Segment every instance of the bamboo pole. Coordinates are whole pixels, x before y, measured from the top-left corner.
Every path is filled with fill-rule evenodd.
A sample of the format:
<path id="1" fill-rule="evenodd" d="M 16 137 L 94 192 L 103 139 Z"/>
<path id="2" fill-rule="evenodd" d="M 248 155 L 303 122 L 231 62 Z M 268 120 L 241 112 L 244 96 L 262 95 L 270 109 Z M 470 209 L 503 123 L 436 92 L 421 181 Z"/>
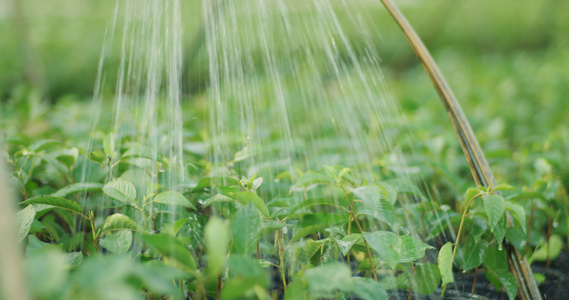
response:
<path id="1" fill-rule="evenodd" d="M 411 46 L 428 74 L 440 97 L 447 112 L 466 158 L 476 184 L 488 187 L 494 187 L 496 184 L 493 174 L 474 134 L 460 106 L 453 93 L 424 44 L 408 22 L 391 0 L 380 0 L 384 5 L 403 31 Z M 505 239 L 504 245 L 508 252 L 508 262 L 510 269 L 516 280 L 518 287 L 518 294 L 522 300 L 531 299 L 541 299 L 540 293 L 526 258 L 521 256 L 519 252 Z"/>
<path id="2" fill-rule="evenodd" d="M 25 282 L 24 265 L 21 245 L 18 241 L 17 236 L 15 203 L 12 197 L 11 189 L 8 185 L 8 178 L 4 162 L 2 157 L 0 157 L 0 299 L 8 300 L 11 299 L 19 299 L 24 300 L 29 299 Z M 0 149 L 3 149 L 1 142 Z"/>

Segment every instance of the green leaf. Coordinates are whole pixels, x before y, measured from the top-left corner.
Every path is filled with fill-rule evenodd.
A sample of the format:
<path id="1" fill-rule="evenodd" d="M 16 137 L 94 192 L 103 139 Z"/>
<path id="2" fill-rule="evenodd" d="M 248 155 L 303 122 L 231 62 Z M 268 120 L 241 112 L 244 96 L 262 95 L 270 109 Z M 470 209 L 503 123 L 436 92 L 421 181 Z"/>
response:
<path id="1" fill-rule="evenodd" d="M 422 242 L 415 237 L 403 235 L 404 236 L 400 236 L 401 242 L 402 241 L 400 262 L 404 263 L 407 262 L 411 262 L 421 258 L 425 256 L 426 249 L 436 249 L 429 245 Z"/>
<path id="2" fill-rule="evenodd" d="M 127 216 L 119 213 L 109 216 L 105 221 L 102 231 L 105 232 L 121 230 L 125 229 L 140 232 L 145 232 L 145 230 L 141 227 L 134 221 Z"/>
<path id="3" fill-rule="evenodd" d="M 502 191 L 511 190 L 515 190 L 515 188 L 508 184 L 502 183 L 503 184 L 499 184 L 495 187 L 494 187 L 493 191 Z"/>
<path id="4" fill-rule="evenodd" d="M 496 226 L 493 231 L 493 233 L 496 238 L 497 242 L 501 245 L 506 234 L 507 230 L 507 219 L 505 216 L 499 220 L 497 225 Z"/>
<path id="5" fill-rule="evenodd" d="M 152 201 L 152 202 L 157 203 L 176 206 L 190 208 L 195 210 L 196 209 L 194 205 L 185 197 L 181 194 L 175 191 L 165 191 L 155 196 L 155 197 Z"/>
<path id="6" fill-rule="evenodd" d="M 51 244 L 43 242 L 40 240 L 34 235 L 30 235 L 26 238 L 28 238 L 28 240 L 26 248 L 26 255 L 28 255 L 32 252 L 43 248 L 51 245 Z"/>
<path id="7" fill-rule="evenodd" d="M 362 186 L 351 190 L 354 195 L 355 195 L 357 199 L 361 200 L 364 204 L 366 206 L 371 209 L 374 209 L 380 201 L 381 199 L 388 200 L 388 193 L 384 188 L 377 185 L 365 185 L 367 186 Z"/>
<path id="8" fill-rule="evenodd" d="M 43 160 L 52 166 L 59 172 L 65 175 L 69 174 L 69 168 L 50 155 L 46 154 L 41 157 Z"/>
<path id="9" fill-rule="evenodd" d="M 497 195 L 483 195 L 482 198 L 484 202 L 484 206 L 488 217 L 491 230 L 494 231 L 494 227 L 497 225 L 499 220 L 504 216 L 506 207 L 505 200 L 501 196 Z"/>
<path id="10" fill-rule="evenodd" d="M 340 240 L 334 239 L 339 249 L 342 253 L 343 256 L 347 256 L 352 247 L 355 243 L 355 240 L 349 241 Z"/>
<path id="11" fill-rule="evenodd" d="M 423 201 L 428 201 L 430 200 L 426 198 L 423 193 L 416 185 L 412 184 L 409 180 L 403 179 L 392 179 L 384 181 L 381 183 L 386 183 L 391 185 L 394 189 L 398 191 L 398 193 L 408 193 L 413 195 L 417 197 Z"/>
<path id="12" fill-rule="evenodd" d="M 476 268 L 482 264 L 486 255 L 486 250 L 488 246 L 487 242 L 482 239 L 476 239 L 470 234 L 467 238 L 466 244 L 464 245 L 463 256 L 463 263 L 461 267 L 464 271 L 467 271 Z"/>
<path id="13" fill-rule="evenodd" d="M 100 191 L 103 186 L 102 184 L 94 182 L 83 182 L 81 183 L 77 183 L 65 186 L 56 192 L 52 194 L 52 196 L 59 197 L 64 197 L 70 194 L 82 192 Z"/>
<path id="14" fill-rule="evenodd" d="M 77 213 L 81 214 L 83 211 L 80 205 L 73 201 L 65 199 L 61 197 L 49 196 L 37 196 L 29 199 L 19 203 L 23 205 L 32 204 L 42 204 L 64 209 Z"/>
<path id="15" fill-rule="evenodd" d="M 152 160 L 155 160 L 157 157 L 156 152 L 148 146 L 143 146 L 139 145 L 131 148 L 126 151 L 122 156 L 123 158 L 132 157 L 140 157 Z"/>
<path id="16" fill-rule="evenodd" d="M 63 256 L 64 263 L 65 263 L 72 266 L 80 266 L 83 260 L 83 254 L 80 252 L 70 252 L 68 253 L 64 253 Z"/>
<path id="17" fill-rule="evenodd" d="M 561 253 L 564 244 L 562 238 L 556 234 L 551 234 L 550 238 L 548 243 L 544 241 L 533 253 L 530 258 L 529 261 L 530 264 L 535 261 L 545 261 L 549 258 L 551 260 L 555 259 Z"/>
<path id="18" fill-rule="evenodd" d="M 267 268 L 268 268 L 274 265 L 274 264 L 269 261 L 268 261 L 264 259 L 259 259 L 258 262 L 261 267 L 266 269 Z"/>
<path id="19" fill-rule="evenodd" d="M 470 187 L 472 188 L 468 188 L 465 194 L 465 204 L 478 194 L 481 192 L 478 188 L 474 188 Z"/>
<path id="20" fill-rule="evenodd" d="M 367 242 L 370 247 L 378 253 L 382 260 L 393 268 L 400 262 L 402 242 L 400 237 L 398 235 L 388 231 L 376 231 L 371 233 L 367 232 L 363 232 L 362 235 Z"/>
<path id="21" fill-rule="evenodd" d="M 356 205 L 357 213 L 369 216 L 378 220 L 384 222 L 389 225 L 392 229 L 397 230 L 398 226 L 396 211 L 393 207 L 388 201 L 384 199 L 380 199 L 371 206 L 362 207 Z"/>
<path id="22" fill-rule="evenodd" d="M 248 254 L 252 253 L 256 247 L 261 227 L 261 221 L 259 213 L 251 203 L 236 212 L 231 221 L 231 227 L 234 244 L 237 251 L 241 253 Z"/>
<path id="23" fill-rule="evenodd" d="M 546 200 L 544 196 L 541 193 L 533 191 L 525 191 L 527 192 L 522 192 L 518 194 L 512 196 L 508 198 L 508 200 L 515 201 L 525 200 L 532 199 L 537 199 Z"/>
<path id="24" fill-rule="evenodd" d="M 454 282 L 454 279 L 452 269 L 452 242 L 448 242 L 443 245 L 439 251 L 438 260 L 438 265 L 441 276 L 442 281 L 442 285 L 443 291 L 448 283 Z"/>
<path id="25" fill-rule="evenodd" d="M 325 184 L 330 183 L 334 183 L 334 179 L 327 175 L 319 173 L 310 172 L 306 172 L 297 180 L 293 187 L 294 188 L 305 188 L 312 185 L 321 183 Z"/>
<path id="26" fill-rule="evenodd" d="M 523 230 L 525 233 L 526 229 L 526 223 L 527 225 L 525 210 L 523 206 L 517 203 L 515 203 L 511 201 L 506 201 L 506 209 L 512 212 L 515 217 L 523 227 Z"/>
<path id="27" fill-rule="evenodd" d="M 358 266 L 357 271 L 370 271 L 370 270 L 372 267 L 372 266 L 368 257 L 364 257 L 366 258 L 362 260 Z M 372 256 L 373 268 L 377 267 L 381 262 L 382 260 L 380 257 L 376 256 Z M 363 250 L 365 251 L 365 247 Z"/>
<path id="28" fill-rule="evenodd" d="M 35 217 L 36 213 L 34 209 L 31 205 L 30 205 L 25 208 L 17 213 L 18 227 L 19 228 L 18 235 L 18 242 L 22 242 L 29 232 Z"/>
<path id="29" fill-rule="evenodd" d="M 60 144 L 60 142 L 56 140 L 41 140 L 36 142 L 27 148 L 35 152 L 39 152 L 43 150 L 47 149 L 56 145 Z"/>
<path id="30" fill-rule="evenodd" d="M 346 214 L 333 214 L 322 212 L 317 213 L 305 215 L 295 228 L 293 237 L 289 243 L 291 244 L 307 235 L 324 230 L 325 229 L 340 223 L 346 222 L 348 217 Z"/>
<path id="31" fill-rule="evenodd" d="M 204 229 L 205 241 L 207 248 L 207 254 L 206 258 L 207 262 L 207 266 L 209 274 L 219 274 L 224 263 L 227 253 L 227 246 L 229 243 L 229 230 L 227 224 L 220 219 L 215 217 L 211 217 Z"/>
<path id="32" fill-rule="evenodd" d="M 122 173 L 119 179 L 124 180 L 130 182 L 134 185 L 136 191 L 136 195 L 141 198 L 145 195 L 148 195 L 153 192 L 153 188 L 159 187 L 158 184 L 152 182 L 152 178 L 146 170 L 137 168 L 132 168 Z"/>
<path id="33" fill-rule="evenodd" d="M 277 230 L 281 229 L 287 226 L 288 225 L 280 222 L 272 221 L 266 221 L 264 222 L 263 222 L 259 236 L 261 238 L 267 235 L 271 234 Z"/>
<path id="34" fill-rule="evenodd" d="M 200 180 L 196 186 L 197 187 L 194 187 L 192 191 L 195 192 L 199 191 L 216 186 L 222 185 L 223 186 L 240 186 L 240 181 L 234 178 L 228 177 L 205 177 Z"/>
<path id="35" fill-rule="evenodd" d="M 291 300 L 306 299 L 305 296 L 305 291 L 303 283 L 303 281 L 299 280 L 294 280 L 293 282 L 288 285 L 285 295 L 285 300 Z"/>
<path id="36" fill-rule="evenodd" d="M 426 295 L 431 295 L 435 290 L 438 286 L 441 280 L 440 270 L 437 265 L 433 264 L 424 264 L 420 265 L 417 265 L 413 282 L 412 281 L 413 290 L 421 294 Z"/>
<path id="37" fill-rule="evenodd" d="M 263 199 L 251 192 L 226 192 L 225 195 L 230 197 L 236 200 L 243 205 L 246 205 L 252 202 L 254 205 L 263 216 L 268 219 L 270 218 L 269 212 Z"/>
<path id="38" fill-rule="evenodd" d="M 167 234 L 156 234 L 152 235 L 146 234 L 141 237 L 148 245 L 157 250 L 161 254 L 174 260 L 191 270 L 196 270 L 197 264 L 192 253 L 187 249 L 185 245 L 181 243 L 179 239 Z"/>
<path id="39" fill-rule="evenodd" d="M 389 299 L 387 292 L 384 290 L 378 282 L 370 278 L 356 277 L 352 277 L 353 284 L 350 291 L 360 298 L 366 300 Z"/>
<path id="40" fill-rule="evenodd" d="M 384 189 L 386 193 L 387 194 L 384 194 L 388 200 L 391 204 L 392 205 L 394 205 L 397 199 L 397 190 L 393 186 L 389 184 L 384 182 L 381 182 L 377 184 Z"/>
<path id="41" fill-rule="evenodd" d="M 337 200 L 330 198 L 318 198 L 314 199 L 307 199 L 299 203 L 286 212 L 286 217 L 292 216 L 294 213 L 301 209 L 313 206 L 326 206 L 339 207 L 343 207 Z"/>
<path id="42" fill-rule="evenodd" d="M 116 179 L 109 182 L 103 187 L 103 192 L 107 195 L 115 200 L 126 203 L 134 203 L 136 199 L 136 190 L 133 184 L 129 181 L 121 179 Z"/>
<path id="43" fill-rule="evenodd" d="M 239 300 L 244 299 L 251 299 L 247 297 L 256 294 L 258 299 L 270 299 L 270 297 L 265 297 L 266 292 L 265 288 L 268 287 L 269 281 L 269 277 L 264 269 L 260 266 L 258 262 L 250 257 L 234 254 L 229 257 L 227 265 L 229 272 L 229 277 L 221 291 L 220 299 L 235 299 Z"/>
<path id="44" fill-rule="evenodd" d="M 508 270 L 507 256 L 506 251 L 498 249 L 494 247 L 489 247 L 487 251 L 488 252 L 484 261 L 484 265 L 485 275 L 498 281 L 506 290 L 510 299 L 514 300 L 517 293 L 517 285 L 514 277 Z"/>
<path id="45" fill-rule="evenodd" d="M 311 240 L 307 240 L 305 244 L 303 249 L 305 254 L 307 258 L 311 258 L 322 246 L 327 240 L 317 240 L 319 241 Z"/>
<path id="46" fill-rule="evenodd" d="M 218 203 L 229 202 L 237 201 L 232 198 L 219 193 L 214 196 L 209 198 L 205 201 L 204 200 L 203 206 L 206 207 L 214 203 Z"/>
<path id="47" fill-rule="evenodd" d="M 75 161 L 76 157 L 71 155 L 63 154 L 56 156 L 55 159 L 64 165 L 68 168 L 71 168 L 73 165 Z"/>
<path id="48" fill-rule="evenodd" d="M 160 261 L 151 261 L 143 264 L 134 264 L 133 275 L 143 283 L 145 289 L 147 289 L 151 292 L 157 294 L 165 294 L 174 296 L 173 299 L 181 299 L 175 296 L 179 294 L 179 290 L 174 284 L 174 282 L 183 279 L 191 279 L 191 276 L 180 270 L 166 265 Z"/>
<path id="49" fill-rule="evenodd" d="M 104 152 L 106 156 L 112 156 L 115 150 L 115 144 L 114 135 L 111 131 L 107 136 L 103 142 L 103 146 Z"/>
<path id="50" fill-rule="evenodd" d="M 331 294 L 335 293 L 337 289 L 344 290 L 352 290 L 353 284 L 353 279 L 351 276 L 351 271 L 347 265 L 339 263 L 333 263 L 309 269 L 305 271 L 304 276 L 310 293 L 313 298 L 331 296 Z"/>
<path id="51" fill-rule="evenodd" d="M 184 218 L 176 220 L 172 226 L 172 233 L 175 237 L 177 234 L 181 227 L 189 221 L 193 219 L 194 218 Z"/>
<path id="52" fill-rule="evenodd" d="M 120 230 L 115 233 L 110 232 L 106 233 L 104 237 L 100 241 L 100 245 L 112 253 L 117 254 L 123 254 L 127 252 L 130 248 L 132 244 L 133 238 L 132 231 L 128 230 Z"/>
<path id="53" fill-rule="evenodd" d="M 68 270 L 69 266 L 65 264 L 62 251 L 57 247 L 46 247 L 44 248 L 33 252 L 26 255 L 25 265 L 26 275 L 26 283 L 28 284 L 29 292 L 36 297 L 35 299 L 60 299 L 57 294 L 60 294 L 61 288 L 64 287 L 68 280 Z"/>

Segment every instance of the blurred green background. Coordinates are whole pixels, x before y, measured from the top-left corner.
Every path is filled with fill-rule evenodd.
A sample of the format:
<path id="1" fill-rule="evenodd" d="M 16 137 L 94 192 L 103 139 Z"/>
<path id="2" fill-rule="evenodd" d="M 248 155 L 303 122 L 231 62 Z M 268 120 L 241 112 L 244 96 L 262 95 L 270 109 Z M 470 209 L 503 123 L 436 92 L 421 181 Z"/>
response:
<path id="1" fill-rule="evenodd" d="M 569 62 L 569 18 L 565 15 L 569 8 L 569 2 L 560 0 L 536 1 L 531 0 L 475 1 L 435 0 L 431 1 L 395 0 L 431 51 L 462 105 L 499 178 L 511 180 L 523 165 L 532 165 L 537 157 L 547 157 L 553 168 L 564 169 L 569 141 L 568 100 Z M 34 138 L 49 132 L 49 127 L 65 126 L 48 120 L 61 119 L 60 123 L 76 124 L 75 132 L 88 126 L 88 104 L 92 95 L 106 28 L 113 15 L 115 1 L 107 0 L 3 0 L 0 4 L 0 104 L 3 128 L 14 127 L 17 122 L 31 121 L 17 128 Z M 430 153 L 441 159 L 452 161 L 453 156 L 445 152 L 448 147 L 458 154 L 459 150 L 443 108 L 434 89 L 400 30 L 377 0 L 361 0 L 353 3 L 363 7 L 377 31 L 372 40 L 379 51 L 389 88 L 396 98 L 413 134 L 425 141 Z M 187 61 L 201 29 L 201 0 L 182 0 L 182 11 L 185 52 L 184 91 L 187 104 L 199 97 L 207 87 L 207 57 L 202 46 L 193 61 Z M 336 2 L 337 13 L 351 42 L 356 45 L 363 40 Z M 121 56 L 111 54 L 106 63 L 109 70 L 115 70 Z M 107 84 L 105 94 L 112 94 L 115 85 Z M 113 72 L 108 72 L 106 81 L 113 82 Z M 28 105 L 24 112 L 16 107 Z M 64 105 L 66 110 L 56 110 Z"/>

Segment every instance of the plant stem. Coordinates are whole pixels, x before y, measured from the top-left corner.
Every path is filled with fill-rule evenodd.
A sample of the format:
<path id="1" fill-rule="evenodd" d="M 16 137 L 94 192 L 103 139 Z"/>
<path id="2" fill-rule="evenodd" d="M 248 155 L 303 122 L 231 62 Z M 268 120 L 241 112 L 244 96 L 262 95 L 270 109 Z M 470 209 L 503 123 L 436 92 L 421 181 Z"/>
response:
<path id="1" fill-rule="evenodd" d="M 221 274 L 219 274 L 217 278 L 217 282 L 216 299 L 219 300 L 220 298 L 221 282 Z"/>
<path id="2" fill-rule="evenodd" d="M 485 194 L 487 194 L 487 192 L 483 192 L 477 194 L 470 199 L 467 203 L 464 209 L 456 239 L 451 260 L 451 267 L 453 264 L 457 249 L 464 222 L 468 208 L 473 201 L 475 199 Z"/>
<path id="3" fill-rule="evenodd" d="M 408 298 L 408 300 L 412 300 L 413 288 L 413 284 L 415 280 L 416 270 L 415 266 L 413 262 L 411 262 L 412 270 L 412 278 L 411 283 L 410 290 Z"/>
<path id="4" fill-rule="evenodd" d="M 94 218 L 93 212 L 90 212 L 89 215 L 88 219 L 90 223 L 92 231 L 93 239 L 94 249 L 96 250 L 98 245 L 97 244 L 97 235 L 95 227 Z"/>
<path id="5" fill-rule="evenodd" d="M 528 257 L 530 245 L 530 236 L 532 225 L 534 210 L 534 204 L 533 197 L 530 201 L 530 214 L 528 222 L 527 235 L 526 242 L 525 257 Z"/>
<path id="6" fill-rule="evenodd" d="M 353 212 L 353 208 L 355 200 L 350 203 L 348 195 L 349 195 L 349 192 L 347 192 L 343 185 L 340 185 L 345 195 L 348 207 L 350 208 L 349 213 L 350 215 L 348 219 L 349 223 L 348 225 L 350 230 L 351 221 L 350 223 L 350 217 L 353 219 L 360 232 L 360 234 L 364 234 L 363 233 L 363 229 L 357 220 L 355 213 Z M 362 235 L 362 237 L 370 263 L 370 265 L 372 276 L 376 281 L 378 280 L 377 275 L 375 271 L 375 266 L 373 262 L 372 255 L 366 240 L 364 239 Z"/>
<path id="7" fill-rule="evenodd" d="M 375 271 L 375 265 L 374 265 L 370 249 L 368 244 L 365 238 L 364 239 L 362 234 L 362 239 L 363 239 L 366 250 L 370 263 L 371 272 L 373 277 L 376 281 L 378 280 L 377 275 Z M 360 231 L 360 233 L 363 233 L 363 230 L 361 226 L 357 220 L 352 210 L 351 212 L 350 212 L 357 226 Z"/>
<path id="8" fill-rule="evenodd" d="M 280 269 L 281 277 L 283 285 L 284 292 L 286 293 L 287 287 L 286 279 L 285 274 L 285 268 L 283 254 L 283 250 L 281 240 L 280 230 L 277 230 L 276 235 L 277 242 L 279 250 L 280 265 Z"/>
<path id="9" fill-rule="evenodd" d="M 546 255 L 546 270 L 549 269 L 551 261 L 550 258 L 550 239 L 552 232 L 552 219 L 550 218 L 548 218 L 548 226 L 546 238 Z"/>
<path id="10" fill-rule="evenodd" d="M 474 281 L 473 282 L 471 293 L 474 294 L 475 294 L 475 288 L 477 280 L 479 269 L 477 266 L 475 269 Z"/>

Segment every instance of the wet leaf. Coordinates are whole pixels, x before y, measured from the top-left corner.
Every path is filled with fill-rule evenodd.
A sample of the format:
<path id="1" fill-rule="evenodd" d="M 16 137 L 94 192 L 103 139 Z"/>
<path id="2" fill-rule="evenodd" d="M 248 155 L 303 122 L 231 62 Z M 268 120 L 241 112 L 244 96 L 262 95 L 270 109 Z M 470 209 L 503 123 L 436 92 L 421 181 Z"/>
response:
<path id="1" fill-rule="evenodd" d="M 347 221 L 347 215 L 343 214 L 332 214 L 321 212 L 317 213 L 305 215 L 301 221 L 299 222 L 294 230 L 294 235 L 290 242 L 293 243 L 301 238 L 305 237 L 307 235 L 324 230 L 325 229 L 334 225 Z"/>
<path id="2" fill-rule="evenodd" d="M 351 271 L 347 265 L 339 263 L 335 263 L 313 268 L 306 270 L 304 276 L 309 290 L 312 297 L 324 297 L 328 296 L 332 293 L 335 293 L 337 289 L 344 290 L 351 290 L 353 286 L 353 279 L 351 276 Z"/>
<path id="3" fill-rule="evenodd" d="M 428 249 L 436 249 L 429 245 L 422 242 L 416 238 L 411 236 L 400 236 L 401 242 L 402 242 L 401 249 L 401 253 L 400 262 L 404 263 L 405 262 L 411 262 L 421 258 L 425 256 L 425 251 Z"/>
<path id="4" fill-rule="evenodd" d="M 389 298 L 387 293 L 378 282 L 370 278 L 354 277 L 352 278 L 353 284 L 350 291 L 362 299 L 369 300 L 385 299 L 389 299 Z"/>
<path id="5" fill-rule="evenodd" d="M 140 232 L 145 232 L 145 230 L 141 227 L 134 221 L 127 216 L 119 213 L 107 217 L 103 226 L 103 232 L 115 231 L 124 229 L 129 230 Z"/>
<path id="6" fill-rule="evenodd" d="M 219 274 L 227 256 L 227 246 L 229 243 L 229 233 L 228 224 L 216 217 L 211 217 L 204 230 L 206 246 L 207 246 L 207 254 L 206 258 L 207 262 L 207 266 L 209 274 Z"/>
<path id="7" fill-rule="evenodd" d="M 52 196 L 59 197 L 64 197 L 70 194 L 85 192 L 99 191 L 102 189 L 103 185 L 99 183 L 93 182 L 84 182 L 80 183 L 77 183 L 68 185 L 62 188 L 56 192 L 52 194 Z"/>
<path id="8" fill-rule="evenodd" d="M 377 231 L 373 232 L 363 232 L 362 235 L 367 242 L 370 247 L 377 252 L 383 261 L 392 267 L 394 267 L 400 262 L 402 243 L 401 239 L 398 235 L 388 231 Z"/>
<path id="9" fill-rule="evenodd" d="M 497 195 L 483 195 L 482 197 L 484 204 L 485 210 L 488 217 L 491 230 L 494 231 L 494 229 L 498 223 L 499 220 L 504 217 L 506 205 L 504 200 L 501 196 Z"/>
<path id="10" fill-rule="evenodd" d="M 550 237 L 549 242 L 544 241 L 533 253 L 529 260 L 530 265 L 534 261 L 546 261 L 549 257 L 550 261 L 558 257 L 561 252 L 564 244 L 562 238 L 556 234 L 552 234 Z"/>
<path id="11" fill-rule="evenodd" d="M 231 221 L 231 228 L 234 246 L 239 253 L 250 254 L 256 249 L 256 245 L 259 238 L 261 223 L 260 215 L 252 203 L 250 203 L 236 212 Z"/>
<path id="12" fill-rule="evenodd" d="M 197 264 L 192 253 L 187 249 L 185 245 L 176 238 L 170 235 L 166 234 L 156 234 L 152 235 L 146 234 L 141 237 L 148 245 L 155 249 L 160 253 L 165 256 L 170 258 L 180 263 L 186 267 L 191 270 L 196 270 Z"/>
<path id="13" fill-rule="evenodd" d="M 482 264 L 486 255 L 486 250 L 488 246 L 487 242 L 482 239 L 476 239 L 470 234 L 467 238 L 466 244 L 464 245 L 463 254 L 463 263 L 461 267 L 464 271 L 467 271 L 476 268 Z"/>
<path id="14" fill-rule="evenodd" d="M 196 209 L 195 207 L 186 197 L 179 193 L 175 191 L 165 191 L 155 196 L 152 202 L 157 203 L 168 205 L 183 207 L 190 208 L 194 210 Z"/>
<path id="15" fill-rule="evenodd" d="M 234 178 L 228 177 L 205 177 L 200 180 L 197 185 L 193 188 L 193 192 L 201 191 L 207 188 L 211 188 L 213 186 L 240 186 L 240 181 Z"/>
<path id="16" fill-rule="evenodd" d="M 494 247 L 489 247 L 487 251 L 488 252 L 484 261 L 484 266 L 485 274 L 494 284 L 498 284 L 503 286 L 506 290 L 510 299 L 514 300 L 517 293 L 517 285 L 514 277 L 508 270 L 507 255 L 505 250 L 500 250 Z"/>
<path id="17" fill-rule="evenodd" d="M 34 209 L 34 208 L 30 205 L 25 208 L 17 213 L 18 229 L 19 227 L 18 236 L 18 242 L 22 242 L 29 232 L 35 217 L 36 213 Z"/>
<path id="18" fill-rule="evenodd" d="M 263 199 L 251 192 L 243 192 L 232 192 L 224 193 L 225 195 L 230 197 L 236 200 L 243 205 L 248 205 L 246 204 L 252 203 L 265 218 L 269 219 L 270 215 L 265 203 Z"/>
<path id="19" fill-rule="evenodd" d="M 318 184 L 322 183 L 325 184 L 330 183 L 334 183 L 334 179 L 327 175 L 319 173 L 310 172 L 306 172 L 297 180 L 293 187 L 296 188 L 305 188 L 314 184 Z"/>
<path id="20" fill-rule="evenodd" d="M 418 265 L 416 267 L 414 279 L 412 284 L 413 286 L 413 290 L 421 294 L 426 295 L 431 295 L 435 290 L 438 286 L 441 280 L 440 270 L 437 265 L 433 264 L 424 264 Z"/>
<path id="21" fill-rule="evenodd" d="M 115 200 L 126 203 L 134 203 L 136 199 L 136 190 L 133 184 L 129 181 L 121 179 L 116 179 L 109 182 L 103 187 L 103 192 L 107 195 Z"/>
<path id="22" fill-rule="evenodd" d="M 453 264 L 452 261 L 452 242 L 448 242 L 443 245 L 439 251 L 438 260 L 438 265 L 441 276 L 443 291 L 447 284 L 454 282 L 454 279 L 452 269 Z"/>
<path id="23" fill-rule="evenodd" d="M 109 232 L 100 240 L 100 245 L 112 253 L 117 254 L 123 254 L 127 252 L 130 248 L 132 244 L 133 238 L 132 231 L 128 230 L 120 230 L 115 233 Z"/>
<path id="24" fill-rule="evenodd" d="M 61 197 L 49 196 L 37 196 L 19 203 L 23 205 L 30 204 L 42 204 L 64 209 L 77 213 L 81 214 L 82 210 L 81 206 L 77 203 L 73 201 L 65 199 Z"/>
<path id="25" fill-rule="evenodd" d="M 39 152 L 46 149 L 50 148 L 59 144 L 60 144 L 60 142 L 56 140 L 40 140 L 36 142 L 28 147 L 31 150 L 35 152 Z"/>

